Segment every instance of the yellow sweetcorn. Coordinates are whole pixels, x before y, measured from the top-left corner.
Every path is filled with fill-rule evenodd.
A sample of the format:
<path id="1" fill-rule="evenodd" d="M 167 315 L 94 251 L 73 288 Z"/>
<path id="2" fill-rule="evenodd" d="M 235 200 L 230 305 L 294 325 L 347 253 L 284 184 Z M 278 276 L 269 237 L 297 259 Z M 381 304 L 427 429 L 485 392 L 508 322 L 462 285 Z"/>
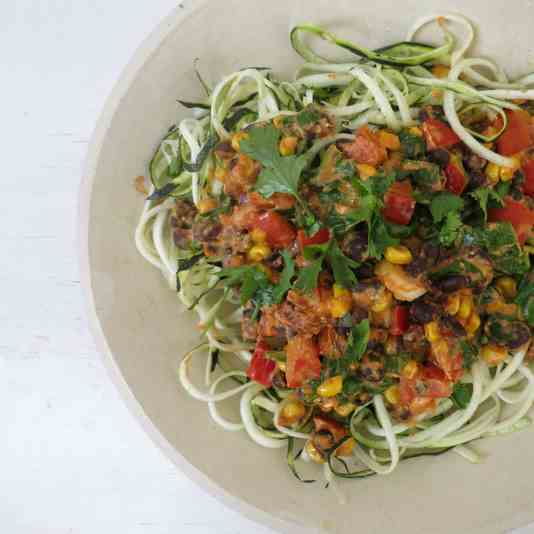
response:
<path id="1" fill-rule="evenodd" d="M 441 339 L 441 334 L 440 330 L 439 325 L 436 321 L 432 321 L 424 325 L 425 336 L 430 343 L 433 343 Z"/>
<path id="2" fill-rule="evenodd" d="M 268 258 L 272 254 L 272 250 L 267 244 L 263 243 L 259 243 L 250 248 L 247 254 L 249 260 L 253 262 L 260 262 Z"/>
<path id="3" fill-rule="evenodd" d="M 240 148 L 240 141 L 248 137 L 248 133 L 240 131 L 236 133 L 232 136 L 231 143 L 233 149 L 237 152 L 239 152 Z"/>
<path id="4" fill-rule="evenodd" d="M 306 413 L 306 409 L 304 405 L 301 401 L 297 400 L 291 400 L 286 403 L 283 407 L 280 414 L 284 425 L 292 425 L 299 421 Z"/>
<path id="5" fill-rule="evenodd" d="M 353 403 L 348 403 L 342 404 L 336 407 L 335 411 L 338 415 L 342 417 L 346 417 L 356 409 L 356 405 Z"/>
<path id="6" fill-rule="evenodd" d="M 508 353 L 505 348 L 497 345 L 491 344 L 486 344 L 481 349 L 481 356 L 486 362 L 489 366 L 495 366 L 504 361 L 507 357 Z"/>
<path id="7" fill-rule="evenodd" d="M 468 319 L 471 314 L 473 310 L 473 303 L 471 295 L 462 295 L 461 297 L 460 306 L 457 314 L 460 319 L 464 320 Z"/>
<path id="8" fill-rule="evenodd" d="M 432 74 L 437 78 L 445 78 L 448 76 L 450 69 L 448 66 L 441 64 L 436 64 L 432 69 Z"/>
<path id="9" fill-rule="evenodd" d="M 385 259 L 391 263 L 397 265 L 406 265 L 412 262 L 413 258 L 411 251 L 407 247 L 400 245 L 396 246 L 388 246 L 385 251 Z"/>
<path id="10" fill-rule="evenodd" d="M 285 137 L 280 141 L 279 148 L 280 154 L 283 156 L 289 156 L 294 154 L 296 150 L 298 143 L 298 138 L 292 136 L 290 137 Z"/>
<path id="11" fill-rule="evenodd" d="M 496 164 L 492 162 L 491 162 L 486 166 L 485 173 L 486 175 L 491 184 L 495 184 L 499 181 L 500 177 L 500 167 Z"/>
<path id="12" fill-rule="evenodd" d="M 356 164 L 356 167 L 358 171 L 360 179 L 365 180 L 373 176 L 377 173 L 377 169 L 375 167 L 368 164 Z"/>
<path id="13" fill-rule="evenodd" d="M 336 297 L 331 298 L 329 302 L 329 309 L 332 317 L 336 318 L 340 318 L 349 313 L 352 307 L 352 299 L 349 292 L 348 297 L 344 296 Z"/>
<path id="14" fill-rule="evenodd" d="M 409 128 L 409 132 L 410 134 L 422 137 L 423 135 L 421 128 L 415 126 Z"/>
<path id="15" fill-rule="evenodd" d="M 465 326 L 467 333 L 471 336 L 475 334 L 480 327 L 481 321 L 480 317 L 477 313 L 473 313 L 469 318 Z"/>
<path id="16" fill-rule="evenodd" d="M 398 385 L 392 385 L 384 392 L 384 396 L 387 402 L 393 405 L 397 405 L 400 401 L 400 389 Z"/>
<path id="17" fill-rule="evenodd" d="M 512 277 L 508 276 L 503 276 L 497 280 L 496 285 L 499 290 L 503 296 L 507 299 L 511 300 L 517 296 L 517 286 L 516 282 Z"/>
<path id="18" fill-rule="evenodd" d="M 402 375 L 406 378 L 408 379 L 412 379 L 415 377 L 419 370 L 419 365 L 417 361 L 415 360 L 411 360 L 403 367 L 402 371 Z"/>
<path id="19" fill-rule="evenodd" d="M 250 234 L 251 240 L 255 243 L 265 243 L 267 238 L 267 235 L 265 231 L 258 228 L 254 228 Z"/>
<path id="20" fill-rule="evenodd" d="M 392 294 L 388 291 L 384 291 L 382 295 L 377 298 L 373 303 L 371 307 L 371 311 L 375 313 L 379 313 L 383 312 L 387 310 L 391 307 L 393 303 Z"/>
<path id="21" fill-rule="evenodd" d="M 308 456 L 312 461 L 316 463 L 322 464 L 326 463 L 324 458 L 315 445 L 312 440 L 308 440 L 305 446 L 305 449 Z"/>
<path id="22" fill-rule="evenodd" d="M 317 394 L 321 397 L 325 397 L 327 398 L 334 397 L 339 394 L 342 390 L 343 384 L 343 379 L 341 375 L 337 375 L 324 381 L 317 389 Z"/>
<path id="23" fill-rule="evenodd" d="M 333 293 L 335 298 L 346 297 L 350 297 L 350 291 L 338 284 L 334 284 L 333 287 Z"/>
<path id="24" fill-rule="evenodd" d="M 198 210 L 200 214 L 205 214 L 210 212 L 217 208 L 218 204 L 216 200 L 211 198 L 207 198 L 200 201 L 198 205 Z"/>
<path id="25" fill-rule="evenodd" d="M 449 296 L 446 304 L 445 309 L 446 313 L 450 315 L 455 315 L 458 313 L 460 306 L 461 299 L 459 294 L 454 294 Z"/>
<path id="26" fill-rule="evenodd" d="M 391 150 L 399 150 L 401 145 L 399 138 L 396 134 L 391 133 L 384 130 L 381 130 L 378 134 L 379 144 L 384 148 Z"/>

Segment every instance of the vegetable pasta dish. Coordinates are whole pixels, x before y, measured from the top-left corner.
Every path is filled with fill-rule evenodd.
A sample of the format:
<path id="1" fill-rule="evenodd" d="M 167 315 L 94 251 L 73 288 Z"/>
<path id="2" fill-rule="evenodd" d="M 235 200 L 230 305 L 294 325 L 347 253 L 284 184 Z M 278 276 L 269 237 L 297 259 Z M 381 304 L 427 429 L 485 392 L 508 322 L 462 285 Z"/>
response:
<path id="1" fill-rule="evenodd" d="M 301 482 L 314 482 L 301 473 L 320 463 L 326 481 L 390 474 L 402 460 L 452 451 L 475 463 L 479 461 L 478 439 L 513 433 L 531 425 L 528 413 L 534 401 L 532 330 L 534 326 L 534 272 L 529 261 L 534 248 L 534 74 L 513 80 L 493 61 L 466 56 L 475 36 L 471 23 L 457 14 L 420 19 L 402 42 L 372 51 L 311 24 L 296 25 L 290 32 L 291 47 L 303 60 L 292 81 L 278 80 L 269 68 L 244 68 L 225 77 L 212 89 L 196 71 L 205 96 L 193 102 L 180 101 L 191 113 L 166 133 L 149 165 L 150 185 L 135 237 L 140 254 L 163 274 L 185 306 L 199 315 L 200 343 L 181 359 L 177 377 L 188 393 L 206 404 L 213 421 L 228 431 L 244 432 L 261 447 L 284 448 L 289 469 Z M 420 28 L 435 23 L 444 36 L 438 47 L 416 41 Z M 351 56 L 341 62 L 324 57 L 312 46 L 317 39 Z M 195 384 L 189 369 L 192 358 L 205 358 L 205 385 Z M 221 402 L 239 397 L 239 419 L 230 420 L 220 412 Z M 463 40 L 453 29 L 462 28 Z"/>

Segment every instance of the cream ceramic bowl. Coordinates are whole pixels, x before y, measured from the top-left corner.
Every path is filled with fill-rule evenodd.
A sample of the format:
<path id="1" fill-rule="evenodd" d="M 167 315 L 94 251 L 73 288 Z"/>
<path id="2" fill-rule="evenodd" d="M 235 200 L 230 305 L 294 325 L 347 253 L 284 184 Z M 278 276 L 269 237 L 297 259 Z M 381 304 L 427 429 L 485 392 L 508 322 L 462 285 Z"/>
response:
<path id="1" fill-rule="evenodd" d="M 244 433 L 227 433 L 212 423 L 205 404 L 193 400 L 179 387 L 174 370 L 179 357 L 196 341 L 195 317 L 180 310 L 175 294 L 167 288 L 159 274 L 139 256 L 134 245 L 133 234 L 143 201 L 133 187 L 133 178 L 143 173 L 159 138 L 176 120 L 187 114 L 175 103 L 177 98 L 195 99 L 201 93 L 193 71 L 193 59 L 200 58 L 201 69 L 213 80 L 240 67 L 267 65 L 288 76 L 299 61 L 287 42 L 290 24 L 303 21 L 324 24 L 367 46 L 376 47 L 401 40 L 416 18 L 438 11 L 461 12 L 476 23 L 481 32 L 475 51 L 495 58 L 513 74 L 532 69 L 531 35 L 534 12 L 530 1 L 510 0 L 506 2 L 411 0 L 400 2 L 377 0 L 371 2 L 312 0 L 278 1 L 244 0 L 199 0 L 182 4 L 157 28 L 136 53 L 109 100 L 93 137 L 81 193 L 81 264 L 95 338 L 120 392 L 145 429 L 176 465 L 210 493 L 247 516 L 284 532 L 403 533 L 499 532 L 534 520 L 534 430 L 482 443 L 478 447 L 489 455 L 482 465 L 472 465 L 454 454 L 403 463 L 393 475 L 342 484 L 350 504 L 340 505 L 333 492 L 325 491 L 322 484 L 302 485 L 287 470 L 283 452 L 263 449 L 252 443 Z"/>

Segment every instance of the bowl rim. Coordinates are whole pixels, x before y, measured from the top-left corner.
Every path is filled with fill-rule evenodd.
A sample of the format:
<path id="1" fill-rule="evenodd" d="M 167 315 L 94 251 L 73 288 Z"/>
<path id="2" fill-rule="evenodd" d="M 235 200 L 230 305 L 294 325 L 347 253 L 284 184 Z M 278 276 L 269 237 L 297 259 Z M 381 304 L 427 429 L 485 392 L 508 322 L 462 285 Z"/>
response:
<path id="1" fill-rule="evenodd" d="M 86 320 L 97 350 L 111 380 L 130 413 L 151 440 L 176 467 L 201 489 L 221 503 L 251 520 L 284 533 L 303 534 L 310 531 L 297 524 L 272 515 L 241 500 L 227 491 L 187 461 L 162 434 L 144 411 L 125 379 L 114 357 L 105 335 L 97 312 L 92 288 L 89 245 L 90 213 L 93 187 L 101 151 L 114 117 L 125 95 L 144 66 L 176 28 L 211 0 L 195 0 L 191 4 L 186 0 L 173 9 L 141 42 L 118 77 L 100 112 L 93 130 L 83 165 L 81 180 L 78 191 L 77 222 L 77 253 Z"/>

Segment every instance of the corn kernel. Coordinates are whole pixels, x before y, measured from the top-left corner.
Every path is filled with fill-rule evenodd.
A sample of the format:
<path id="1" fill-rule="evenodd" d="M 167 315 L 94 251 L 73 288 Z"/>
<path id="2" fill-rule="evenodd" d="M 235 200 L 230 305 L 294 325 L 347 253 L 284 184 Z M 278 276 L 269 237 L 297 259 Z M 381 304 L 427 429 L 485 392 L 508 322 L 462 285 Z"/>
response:
<path id="1" fill-rule="evenodd" d="M 330 398 L 325 398 L 319 399 L 319 406 L 320 410 L 326 413 L 329 413 L 337 407 L 339 403 L 338 399 L 336 397 L 332 397 Z"/>
<path id="2" fill-rule="evenodd" d="M 217 167 L 216 171 L 215 169 L 214 177 L 221 182 L 224 182 L 229 173 L 227 168 L 222 167 Z"/>
<path id="3" fill-rule="evenodd" d="M 472 299 L 470 295 L 463 295 L 461 298 L 460 306 L 457 314 L 460 319 L 464 320 L 468 319 L 472 312 L 473 308 L 473 304 Z"/>
<path id="4" fill-rule="evenodd" d="M 379 142 L 382 147 L 391 150 L 399 150 L 401 145 L 400 146 L 400 141 L 398 136 L 392 133 L 388 132 L 384 130 L 381 130 L 378 135 L 379 137 Z"/>
<path id="5" fill-rule="evenodd" d="M 437 78 L 447 78 L 451 69 L 448 66 L 440 64 L 436 64 L 432 69 L 432 74 Z"/>
<path id="6" fill-rule="evenodd" d="M 450 315 L 455 315 L 458 313 L 460 306 L 460 295 L 456 294 L 454 294 L 449 296 L 445 308 L 446 313 Z"/>
<path id="7" fill-rule="evenodd" d="M 377 169 L 375 167 L 368 164 L 356 164 L 356 167 L 358 171 L 360 179 L 365 180 L 373 176 L 377 173 Z"/>
<path id="8" fill-rule="evenodd" d="M 500 170 L 499 176 L 501 181 L 506 182 L 512 180 L 513 177 L 515 173 L 515 169 L 508 167 L 501 167 Z"/>
<path id="9" fill-rule="evenodd" d="M 231 142 L 232 147 L 234 151 L 239 152 L 240 148 L 240 141 L 248 137 L 248 133 L 240 131 L 242 132 L 240 132 L 235 133 L 232 137 Z"/>
<path id="10" fill-rule="evenodd" d="M 294 424 L 304 417 L 306 413 L 306 409 L 303 403 L 298 400 L 291 400 L 286 403 L 283 407 L 280 415 L 284 426 L 289 426 Z"/>
<path id="11" fill-rule="evenodd" d="M 343 385 L 343 379 L 341 375 L 336 376 L 328 379 L 318 386 L 317 391 L 318 395 L 322 397 L 328 397 L 326 398 L 334 397 L 340 393 L 342 389 Z"/>
<path id="12" fill-rule="evenodd" d="M 512 277 L 508 276 L 504 276 L 499 278 L 496 283 L 497 287 L 503 296 L 507 299 L 514 299 L 517 295 L 517 286 L 516 282 Z"/>
<path id="13" fill-rule="evenodd" d="M 385 259 L 391 263 L 397 265 L 406 265 L 412 262 L 413 258 L 411 251 L 405 246 L 400 245 L 398 246 L 388 246 L 385 251 Z"/>
<path id="14" fill-rule="evenodd" d="M 336 451 L 336 456 L 340 457 L 344 457 L 351 456 L 355 445 L 355 441 L 352 437 L 343 442 L 343 444 L 338 447 Z"/>
<path id="15" fill-rule="evenodd" d="M 349 293 L 349 297 L 335 297 L 329 300 L 329 308 L 331 315 L 335 318 L 340 318 L 349 313 L 352 307 L 352 300 Z"/>
<path id="16" fill-rule="evenodd" d="M 335 411 L 338 415 L 342 417 L 346 417 L 355 410 L 356 406 L 354 403 L 348 403 L 342 404 L 336 407 Z"/>
<path id="17" fill-rule="evenodd" d="M 294 154 L 296 150 L 298 143 L 298 137 L 285 137 L 280 141 L 279 148 L 280 154 L 283 156 L 289 156 Z"/>
<path id="18" fill-rule="evenodd" d="M 418 127 L 414 127 L 416 126 L 409 128 L 409 133 L 416 136 L 422 137 L 423 135 L 423 134 L 422 130 Z"/>
<path id="19" fill-rule="evenodd" d="M 282 127 L 284 123 L 284 116 L 278 116 L 273 119 L 273 123 L 274 127 L 278 129 L 282 128 Z"/>
<path id="20" fill-rule="evenodd" d="M 417 361 L 415 360 L 411 360 L 403 367 L 402 372 L 402 374 L 405 378 L 410 379 L 414 379 L 417 374 L 419 370 L 419 365 Z"/>
<path id="21" fill-rule="evenodd" d="M 259 228 L 256 228 L 251 231 L 250 236 L 253 242 L 256 243 L 265 243 L 267 238 L 267 235 L 265 231 Z"/>
<path id="22" fill-rule="evenodd" d="M 497 345 L 490 344 L 484 345 L 481 349 L 481 356 L 489 366 L 495 366 L 504 361 L 508 354 L 505 348 Z"/>
<path id="23" fill-rule="evenodd" d="M 481 323 L 480 317 L 477 313 L 473 313 L 469 318 L 466 325 L 465 326 L 466 330 L 469 335 L 474 335 L 479 328 Z"/>
<path id="24" fill-rule="evenodd" d="M 271 248 L 266 244 L 256 244 L 248 251 L 247 255 L 249 260 L 253 262 L 260 262 L 268 258 L 272 253 Z"/>
<path id="25" fill-rule="evenodd" d="M 500 175 L 500 167 L 491 161 L 486 167 L 485 172 L 486 175 L 490 182 L 490 183 L 495 184 L 499 181 Z"/>
<path id="26" fill-rule="evenodd" d="M 200 214 L 204 214 L 208 213 L 216 208 L 217 208 L 218 204 L 216 200 L 211 198 L 201 200 L 198 205 L 198 210 Z"/>
<path id="27" fill-rule="evenodd" d="M 433 343 L 439 340 L 441 336 L 439 325 L 436 321 L 432 321 L 424 325 L 425 336 L 429 342 Z"/>
<path id="28" fill-rule="evenodd" d="M 387 402 L 393 405 L 397 405 L 400 401 L 400 389 L 398 385 L 391 385 L 384 393 L 384 395 Z"/>
<path id="29" fill-rule="evenodd" d="M 305 446 L 305 449 L 308 456 L 312 461 L 320 464 L 324 464 L 325 463 L 325 459 L 324 458 L 313 442 L 314 441 L 308 440 Z"/>
<path id="30" fill-rule="evenodd" d="M 338 298 L 341 297 L 350 297 L 350 291 L 349 291 L 340 285 L 338 284 L 334 284 L 333 287 L 333 291 L 334 297 Z"/>
<path id="31" fill-rule="evenodd" d="M 389 291 L 385 291 L 378 299 L 374 301 L 371 307 L 371 311 L 375 313 L 380 313 L 385 311 L 391 307 L 392 303 L 392 295 Z"/>

